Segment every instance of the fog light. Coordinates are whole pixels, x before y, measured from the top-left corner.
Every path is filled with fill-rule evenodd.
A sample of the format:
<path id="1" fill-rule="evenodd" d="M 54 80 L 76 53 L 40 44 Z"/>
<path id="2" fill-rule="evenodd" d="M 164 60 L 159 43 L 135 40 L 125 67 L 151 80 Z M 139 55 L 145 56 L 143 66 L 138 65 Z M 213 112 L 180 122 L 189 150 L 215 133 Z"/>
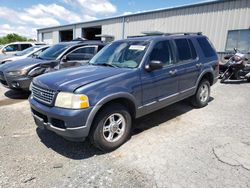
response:
<path id="1" fill-rule="evenodd" d="M 17 82 L 15 81 L 11 83 L 12 87 L 17 88 L 21 87 L 19 86 L 21 85 Z"/>

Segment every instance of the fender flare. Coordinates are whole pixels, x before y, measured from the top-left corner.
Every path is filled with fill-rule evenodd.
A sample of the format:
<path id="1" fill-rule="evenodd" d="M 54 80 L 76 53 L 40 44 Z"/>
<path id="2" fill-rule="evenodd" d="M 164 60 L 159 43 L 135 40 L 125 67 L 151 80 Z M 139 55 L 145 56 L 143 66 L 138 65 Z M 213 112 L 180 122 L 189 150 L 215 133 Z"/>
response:
<path id="1" fill-rule="evenodd" d="M 204 75 L 208 73 L 212 75 L 213 76 L 213 80 L 214 82 L 214 77 L 213 70 L 209 69 L 207 69 L 203 71 L 198 78 L 195 86 L 197 88 L 200 82 Z"/>
<path id="2" fill-rule="evenodd" d="M 137 106 L 135 97 L 129 93 L 123 92 L 118 92 L 120 93 L 116 93 L 106 96 L 103 98 L 94 106 L 89 115 L 86 122 L 86 128 L 88 129 L 88 133 L 90 131 L 91 127 L 91 126 L 96 115 L 99 111 L 103 105 L 113 100 L 120 98 L 124 98 L 131 101 L 134 104 L 135 108 L 135 113 L 138 106 Z"/>

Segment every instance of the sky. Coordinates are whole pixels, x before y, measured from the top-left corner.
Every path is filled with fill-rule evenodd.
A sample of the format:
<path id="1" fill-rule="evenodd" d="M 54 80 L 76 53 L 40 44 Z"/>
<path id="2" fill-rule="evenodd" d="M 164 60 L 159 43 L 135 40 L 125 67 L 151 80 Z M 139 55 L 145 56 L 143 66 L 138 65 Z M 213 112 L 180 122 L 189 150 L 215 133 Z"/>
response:
<path id="1" fill-rule="evenodd" d="M 121 15 L 123 15 L 162 8 L 185 5 L 205 1 L 203 0 L 0 0 L 0 36 L 3 36 L 9 33 L 16 33 L 26 37 L 36 39 L 36 29 L 74 23 L 106 18 Z"/>

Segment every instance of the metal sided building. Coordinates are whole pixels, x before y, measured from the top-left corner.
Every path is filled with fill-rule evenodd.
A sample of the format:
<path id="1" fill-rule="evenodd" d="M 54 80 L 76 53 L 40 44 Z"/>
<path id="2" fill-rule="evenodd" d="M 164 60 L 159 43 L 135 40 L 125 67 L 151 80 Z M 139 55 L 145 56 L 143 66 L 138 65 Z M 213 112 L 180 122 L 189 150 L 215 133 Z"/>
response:
<path id="1" fill-rule="evenodd" d="M 58 42 L 71 40 L 78 37 L 83 37 L 87 39 L 101 39 L 95 36 L 100 34 L 113 35 L 115 40 L 125 38 L 129 36 L 134 36 L 139 35 L 144 31 L 157 31 L 170 33 L 173 32 L 201 32 L 209 37 L 218 52 L 231 51 L 235 47 L 242 51 L 249 52 L 250 50 L 250 0 L 218 0 L 214 1 L 209 1 L 193 4 L 167 8 L 127 15 L 92 21 L 47 28 L 38 29 L 38 40 L 50 43 L 58 43 Z"/>

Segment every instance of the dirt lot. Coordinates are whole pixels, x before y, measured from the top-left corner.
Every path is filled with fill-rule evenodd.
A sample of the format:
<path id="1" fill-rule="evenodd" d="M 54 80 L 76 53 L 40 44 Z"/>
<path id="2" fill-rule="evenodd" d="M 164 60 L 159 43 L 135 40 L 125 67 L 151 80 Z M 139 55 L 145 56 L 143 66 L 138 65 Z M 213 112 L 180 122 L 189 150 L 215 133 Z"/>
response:
<path id="1" fill-rule="evenodd" d="M 31 116 L 27 99 L 28 95 L 10 91 L 0 86 L 0 187 L 250 187 L 250 83 L 226 84 L 222 85 L 218 83 L 212 89 L 212 97 L 208 106 L 202 109 L 195 109 L 189 106 L 188 102 L 184 101 L 161 110 L 135 121 L 137 128 L 128 142 L 114 152 L 105 154 L 92 147 L 88 142 L 82 143 L 75 143 L 69 142 L 50 132 L 37 129 Z"/>

